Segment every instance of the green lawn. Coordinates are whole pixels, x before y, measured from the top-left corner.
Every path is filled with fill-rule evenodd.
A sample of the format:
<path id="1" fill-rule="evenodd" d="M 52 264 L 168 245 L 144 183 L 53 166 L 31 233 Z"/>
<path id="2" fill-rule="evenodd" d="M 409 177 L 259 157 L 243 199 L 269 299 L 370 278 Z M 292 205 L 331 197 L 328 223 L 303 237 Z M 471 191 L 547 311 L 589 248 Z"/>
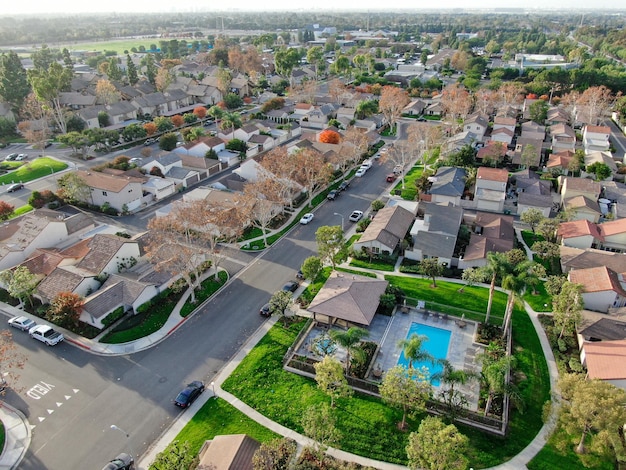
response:
<path id="1" fill-rule="evenodd" d="M 19 206 L 21 207 L 16 208 L 11 216 L 11 218 L 17 217 L 33 210 L 35 209 L 29 204 L 25 204 L 24 206 Z"/>
<path id="2" fill-rule="evenodd" d="M 348 269 L 340 267 L 336 267 L 336 271 L 346 272 L 346 273 L 359 275 L 367 277 L 376 278 L 377 276 L 376 274 L 371 272 Z"/>
<path id="3" fill-rule="evenodd" d="M 445 281 L 437 281 L 437 288 L 432 288 L 432 279 L 388 275 L 384 277 L 393 285 L 401 288 L 407 297 L 426 301 L 426 307 L 433 310 L 456 315 L 465 314 L 466 318 L 477 321 L 484 321 L 488 300 L 488 288 L 476 286 L 465 287 L 462 294 L 458 290 L 464 285 Z M 503 318 L 506 306 L 507 294 L 497 291 L 494 294 L 490 323 L 499 324 Z"/>
<path id="4" fill-rule="evenodd" d="M 551 296 L 547 293 L 543 284 L 543 282 L 536 287 L 537 294 L 533 293 L 531 288 L 526 292 L 524 296 L 524 300 L 531 306 L 531 308 L 537 312 L 552 312 L 552 300 Z"/>
<path id="5" fill-rule="evenodd" d="M 350 266 L 352 266 L 367 269 L 383 271 L 389 272 L 393 272 L 395 264 L 396 263 L 392 264 L 383 260 L 377 260 L 375 259 L 370 262 L 367 260 L 352 258 L 350 262 Z"/>
<path id="6" fill-rule="evenodd" d="M 532 249 L 532 246 L 535 242 L 540 241 L 545 241 L 545 239 L 542 235 L 534 233 L 531 231 L 526 230 L 522 230 L 522 237 L 524 241 L 524 242 L 528 247 Z"/>
<path id="7" fill-rule="evenodd" d="M 236 434 L 246 434 L 262 443 L 281 437 L 259 424 L 225 401 L 219 399 L 209 399 L 185 426 L 175 438 L 181 442 L 189 441 L 193 455 L 197 454 L 205 441 L 217 435 Z"/>
<path id="8" fill-rule="evenodd" d="M 398 179 L 398 182 L 392 191 L 392 195 L 395 191 L 400 190 L 401 192 L 401 196 L 404 200 L 415 201 L 417 197 L 417 189 L 415 185 L 415 181 L 420 178 L 424 170 L 423 165 L 416 165 L 407 172 L 404 178 L 405 187 L 406 188 L 402 189 L 402 181 Z"/>
<path id="9" fill-rule="evenodd" d="M 20 182 L 25 183 L 51 174 L 52 173 L 61 171 L 67 168 L 68 165 L 57 160 L 46 157 L 42 157 L 28 161 L 13 172 L 0 176 L 0 184 L 10 184 Z"/>
<path id="10" fill-rule="evenodd" d="M 313 282 L 310 283 L 304 291 L 300 295 L 299 299 L 303 304 L 308 305 L 313 299 L 319 291 L 323 286 L 330 275 L 332 271 L 332 267 L 324 267 Z"/>
<path id="11" fill-rule="evenodd" d="M 87 51 L 93 51 L 104 52 L 105 50 L 110 51 L 114 51 L 119 55 L 123 55 L 126 51 L 130 51 L 134 47 L 138 48 L 143 45 L 147 49 L 153 44 L 159 45 L 159 40 L 155 38 L 147 38 L 145 39 L 135 39 L 119 40 L 71 43 L 58 46 L 60 48 L 67 47 L 70 51 L 74 50 Z M 190 43 L 192 41 L 188 39 Z"/>
<path id="12" fill-rule="evenodd" d="M 223 286 L 228 279 L 228 273 L 225 271 L 219 271 L 218 276 L 219 279 L 216 281 L 213 276 L 203 281 L 200 288 L 196 293 L 196 303 L 192 304 L 188 302 L 182 307 L 180 314 L 182 317 L 186 317 L 191 313 L 203 302 L 216 292 L 219 288 Z"/>

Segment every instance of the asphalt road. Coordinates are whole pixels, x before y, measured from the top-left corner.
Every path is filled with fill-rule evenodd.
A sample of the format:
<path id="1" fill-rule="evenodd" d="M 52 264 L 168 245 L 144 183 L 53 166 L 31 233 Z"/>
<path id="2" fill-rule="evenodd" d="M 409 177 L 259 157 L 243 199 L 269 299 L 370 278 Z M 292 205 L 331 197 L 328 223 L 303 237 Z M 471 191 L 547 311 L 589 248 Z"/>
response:
<path id="1" fill-rule="evenodd" d="M 13 331 L 17 347 L 29 357 L 21 376 L 19 394 L 11 390 L 5 399 L 24 412 L 34 427 L 32 444 L 20 468 L 27 470 L 57 470 L 99 468 L 120 452 L 143 453 L 180 412 L 171 402 L 184 383 L 199 379 L 209 383 L 214 376 L 264 321 L 257 311 L 282 284 L 292 279 L 304 259 L 316 253 L 315 230 L 322 225 L 341 225 L 341 219 L 335 213 L 344 215 L 346 231 L 350 223 L 347 219 L 352 210 L 367 210 L 370 203 L 389 185 L 384 181 L 389 169 L 376 162 L 363 178 L 354 178 L 349 189 L 334 201 L 328 201 L 315 211 L 315 218 L 309 225 L 296 227 L 285 237 L 259 256 L 228 250 L 230 257 L 223 264 L 235 277 L 226 289 L 212 299 L 169 338 L 150 350 L 123 357 L 97 357 L 64 343 L 50 349 L 19 331 Z M 130 434 L 129 440 L 120 432 L 109 429 L 113 423 Z"/>

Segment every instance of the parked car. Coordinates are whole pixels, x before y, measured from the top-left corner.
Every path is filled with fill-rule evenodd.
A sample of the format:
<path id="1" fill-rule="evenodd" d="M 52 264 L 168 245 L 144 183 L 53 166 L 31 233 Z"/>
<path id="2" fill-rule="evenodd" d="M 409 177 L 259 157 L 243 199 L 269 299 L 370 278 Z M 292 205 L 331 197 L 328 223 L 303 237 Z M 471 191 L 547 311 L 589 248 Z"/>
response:
<path id="1" fill-rule="evenodd" d="M 343 191 L 347 189 L 349 187 L 350 183 L 349 181 L 342 181 L 339 186 L 338 189 L 338 191 Z"/>
<path id="2" fill-rule="evenodd" d="M 399 175 L 401 174 L 403 170 L 403 166 L 401 165 L 396 165 L 393 170 L 393 173 L 397 175 Z"/>
<path id="3" fill-rule="evenodd" d="M 362 219 L 364 214 L 363 212 L 359 210 L 354 210 L 349 217 L 349 221 L 353 222 L 357 222 L 361 220 Z"/>
<path id="4" fill-rule="evenodd" d="M 12 153 L 8 155 L 4 158 L 4 161 L 13 161 L 17 158 L 18 154 L 19 153 Z"/>
<path id="5" fill-rule="evenodd" d="M 358 169 L 355 174 L 355 177 L 360 177 L 364 176 L 367 170 L 368 169 L 366 169 L 362 167 Z"/>
<path id="6" fill-rule="evenodd" d="M 300 224 L 305 225 L 309 224 L 314 218 L 314 214 L 310 213 L 306 213 L 300 220 Z"/>
<path id="7" fill-rule="evenodd" d="M 12 184 L 8 187 L 7 192 L 14 192 L 24 188 L 24 185 L 21 183 L 14 183 L 16 184 Z"/>
<path id="8" fill-rule="evenodd" d="M 363 161 L 361 165 L 361 168 L 366 168 L 366 170 L 372 167 L 372 161 L 368 159 L 367 159 Z"/>
<path id="9" fill-rule="evenodd" d="M 296 278 L 299 280 L 304 280 L 305 278 L 305 277 L 303 273 L 301 270 L 298 270 L 296 274 Z"/>
<path id="10" fill-rule="evenodd" d="M 37 325 L 29 330 L 29 335 L 34 338 L 44 343 L 49 346 L 53 346 L 63 341 L 65 337 L 60 333 L 56 331 L 52 328 L 46 325 Z"/>
<path id="11" fill-rule="evenodd" d="M 282 288 L 282 290 L 288 292 L 292 292 L 292 293 L 296 291 L 299 285 L 298 282 L 294 281 L 288 281 Z"/>
<path id="12" fill-rule="evenodd" d="M 153 138 L 149 138 L 144 141 L 144 146 L 148 146 L 156 142 L 157 141 Z"/>
<path id="13" fill-rule="evenodd" d="M 388 182 L 393 182 L 397 179 L 397 175 L 393 173 L 387 175 L 386 180 Z"/>
<path id="14" fill-rule="evenodd" d="M 15 161 L 22 161 L 27 159 L 28 157 L 28 155 L 26 154 L 18 154 L 18 155 L 15 159 Z"/>
<path id="15" fill-rule="evenodd" d="M 9 325 L 15 328 L 19 329 L 23 331 L 28 331 L 37 325 L 36 322 L 24 316 L 17 316 L 8 320 Z"/>
<path id="16" fill-rule="evenodd" d="M 204 390 L 205 386 L 203 382 L 199 381 L 193 381 L 186 386 L 177 396 L 174 401 L 175 405 L 182 408 L 186 408 L 190 406 L 198 397 Z"/>
<path id="17" fill-rule="evenodd" d="M 143 159 L 138 157 L 134 157 L 129 160 L 129 163 L 132 164 L 139 166 L 142 163 Z"/>
<path id="18" fill-rule="evenodd" d="M 108 464 L 103 467 L 103 470 L 134 470 L 134 460 L 131 454 L 123 453 L 118 455 L 115 459 L 111 460 Z"/>
<path id="19" fill-rule="evenodd" d="M 335 200 L 338 195 L 340 194 L 339 190 L 335 189 L 336 190 L 332 190 L 328 193 L 327 198 L 329 200 Z"/>
<path id="20" fill-rule="evenodd" d="M 265 303 L 261 308 L 259 312 L 260 315 L 264 317 L 270 317 L 271 315 L 270 303 Z"/>

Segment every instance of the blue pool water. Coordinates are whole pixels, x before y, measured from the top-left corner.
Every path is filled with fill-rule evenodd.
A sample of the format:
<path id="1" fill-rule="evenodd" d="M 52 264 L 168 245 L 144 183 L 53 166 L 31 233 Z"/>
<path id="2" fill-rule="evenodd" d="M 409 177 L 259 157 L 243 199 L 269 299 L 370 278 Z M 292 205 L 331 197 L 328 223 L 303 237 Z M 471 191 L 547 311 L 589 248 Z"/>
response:
<path id="1" fill-rule="evenodd" d="M 429 338 L 422 343 L 422 349 L 430 354 L 436 359 L 446 359 L 451 335 L 451 331 L 413 322 L 407 334 L 407 340 L 414 334 Z M 427 362 L 417 362 L 413 364 L 413 368 L 420 369 L 427 366 L 431 376 L 437 373 L 443 369 L 441 365 L 431 363 Z M 408 369 L 409 365 L 408 361 L 403 351 L 398 360 L 398 364 Z M 433 380 L 432 383 L 435 387 L 439 385 L 439 380 Z"/>

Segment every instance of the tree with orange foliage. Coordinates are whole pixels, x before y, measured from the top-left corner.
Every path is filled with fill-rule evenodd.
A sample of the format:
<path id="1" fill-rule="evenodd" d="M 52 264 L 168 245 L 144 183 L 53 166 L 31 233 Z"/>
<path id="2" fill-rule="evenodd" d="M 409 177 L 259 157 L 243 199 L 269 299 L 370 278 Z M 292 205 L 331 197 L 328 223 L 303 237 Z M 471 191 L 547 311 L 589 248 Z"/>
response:
<path id="1" fill-rule="evenodd" d="M 171 120 L 175 127 L 181 127 L 184 123 L 184 118 L 180 115 L 178 114 L 171 117 Z"/>
<path id="2" fill-rule="evenodd" d="M 148 136 L 154 135 L 155 134 L 157 130 L 157 125 L 152 122 L 148 122 L 143 125 L 143 127 L 145 130 Z"/>
<path id="3" fill-rule="evenodd" d="M 4 201 L 0 201 L 0 220 L 8 220 L 9 217 L 13 214 L 15 207 L 12 205 Z"/>
<path id="4" fill-rule="evenodd" d="M 379 109 L 385 118 L 390 127 L 393 128 L 401 115 L 403 109 L 410 101 L 407 91 L 395 86 L 387 85 L 382 88 L 379 103 Z"/>
<path id="5" fill-rule="evenodd" d="M 323 143 L 338 144 L 340 143 L 341 139 L 341 137 L 339 133 L 335 131 L 328 129 L 326 129 L 321 132 L 319 136 L 319 141 Z"/>
<path id="6" fill-rule="evenodd" d="M 197 119 L 203 119 L 206 117 L 207 111 L 206 107 L 202 106 L 198 106 L 194 108 L 193 113 L 195 115 L 199 118 Z"/>
<path id="7" fill-rule="evenodd" d="M 79 322 L 79 318 L 84 306 L 83 298 L 77 294 L 70 292 L 60 292 L 57 296 L 53 298 L 47 311 L 45 316 L 47 320 L 62 327 L 77 326 Z"/>

